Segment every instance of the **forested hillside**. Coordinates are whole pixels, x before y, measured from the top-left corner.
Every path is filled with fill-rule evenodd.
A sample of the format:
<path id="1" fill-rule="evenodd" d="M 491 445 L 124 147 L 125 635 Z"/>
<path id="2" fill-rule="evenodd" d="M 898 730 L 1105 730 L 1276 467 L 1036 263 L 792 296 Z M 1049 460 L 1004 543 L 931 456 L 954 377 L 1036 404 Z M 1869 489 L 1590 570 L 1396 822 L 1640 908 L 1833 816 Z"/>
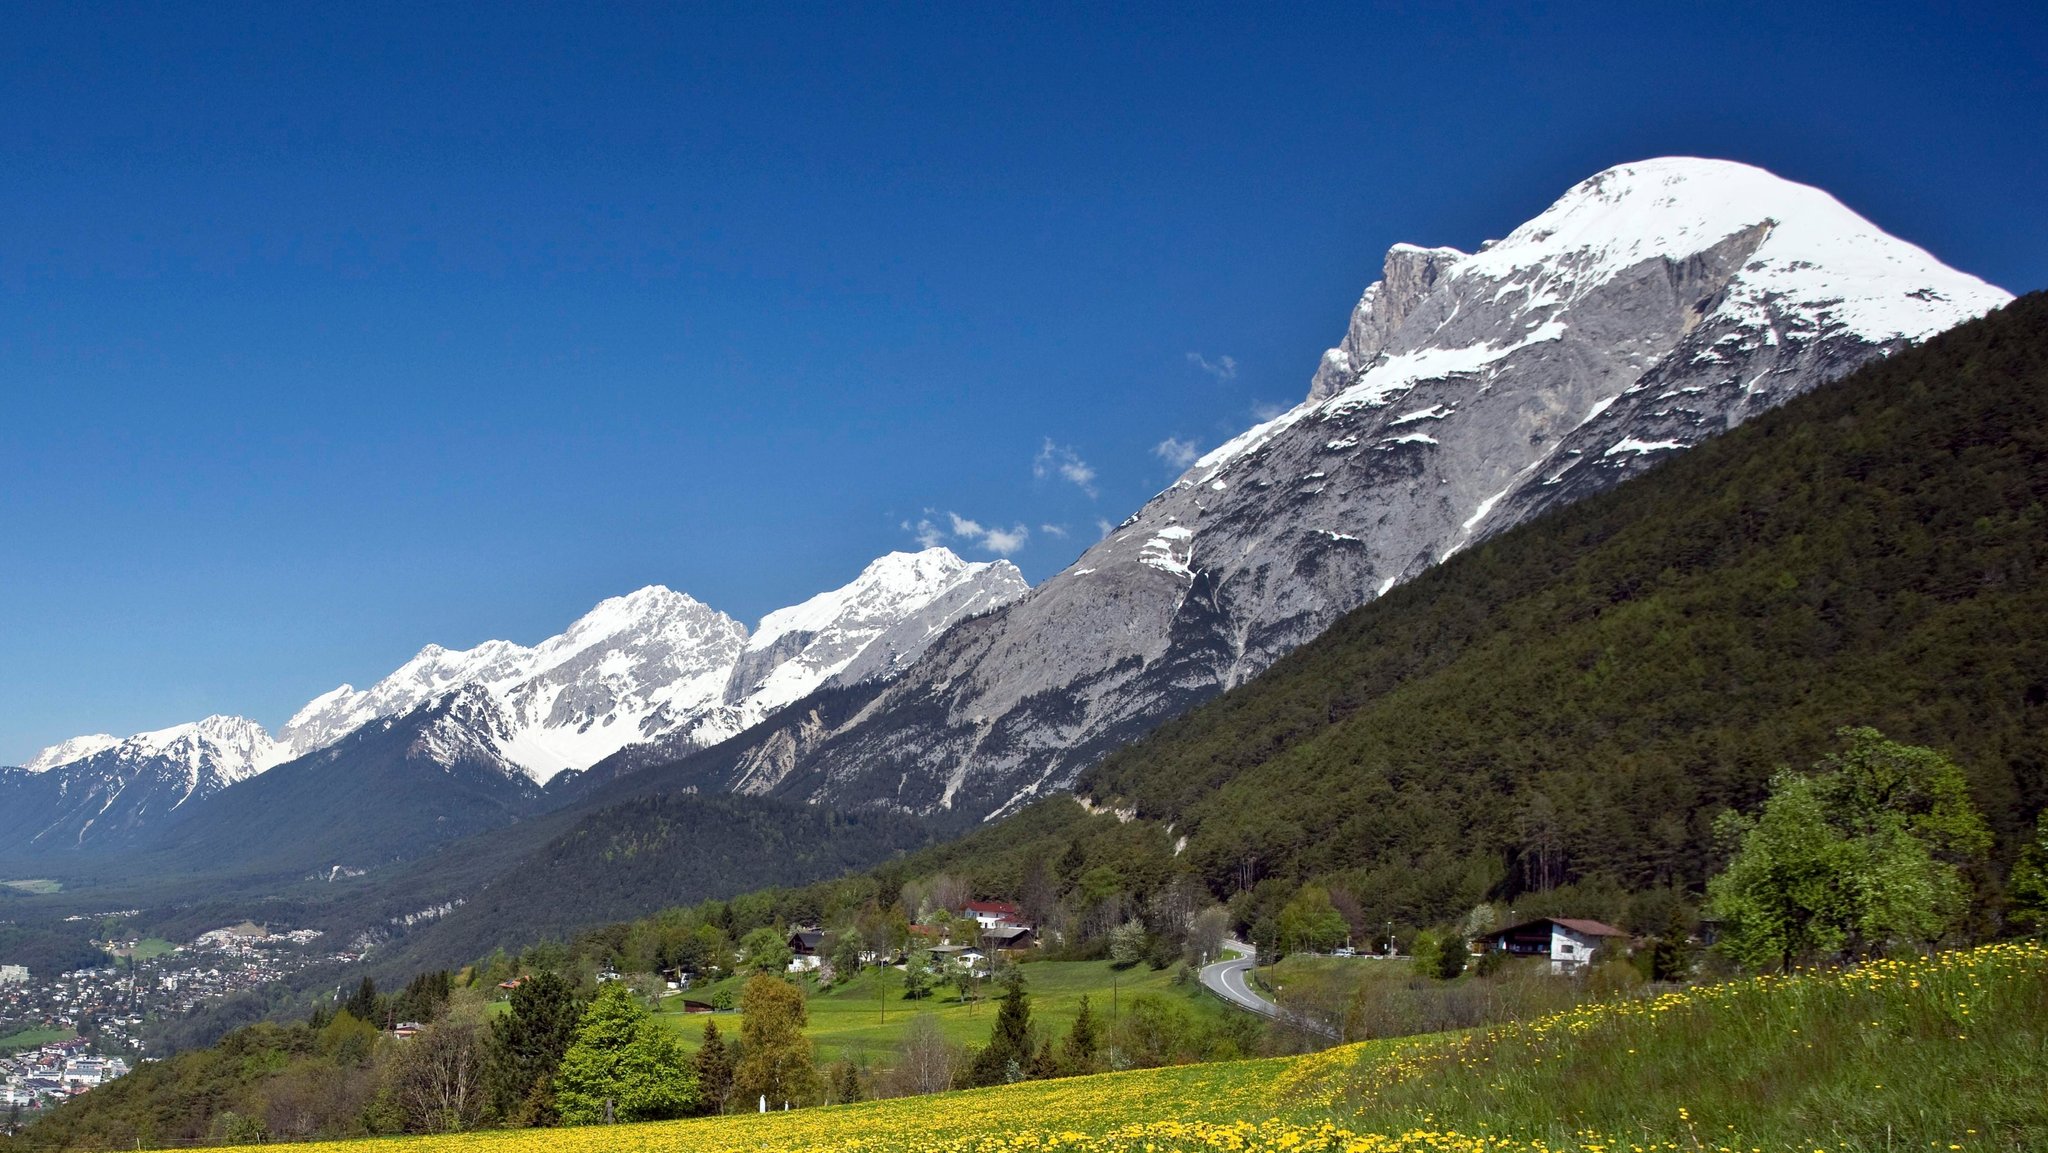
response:
<path id="1" fill-rule="evenodd" d="M 1255 682 L 1163 727 L 1086 775 L 1082 791 L 1187 835 L 1186 858 L 1219 893 L 1262 878 L 1342 874 L 1386 916 L 1428 920 L 1480 899 L 1591 879 L 1627 889 L 1699 885 L 1717 864 L 1710 823 L 1724 808 L 1754 805 L 1774 767 L 1812 763 L 1841 725 L 1872 724 L 1896 739 L 1948 749 L 1965 768 L 1979 804 L 2008 854 L 2048 794 L 2048 408 L 2048 295 L 2037 294 L 1764 415 L 1631 483 L 1492 540 L 1353 614 Z"/>

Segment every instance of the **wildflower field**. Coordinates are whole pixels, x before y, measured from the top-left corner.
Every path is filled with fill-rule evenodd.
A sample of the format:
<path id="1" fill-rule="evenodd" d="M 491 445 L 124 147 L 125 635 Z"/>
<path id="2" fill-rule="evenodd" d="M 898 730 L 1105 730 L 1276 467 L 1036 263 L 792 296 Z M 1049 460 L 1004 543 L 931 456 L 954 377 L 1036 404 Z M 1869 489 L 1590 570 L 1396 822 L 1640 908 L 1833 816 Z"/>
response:
<path id="1" fill-rule="evenodd" d="M 1470 1032 L 1362 1043 L 1307 1056 L 1145 1070 L 786 1113 L 585 1129 L 508 1131 L 338 1143 L 346 1153 L 672 1153 L 759 1151 L 909 1153 L 1360 1151 L 1364 1153 L 1611 1153 L 1664 1150 L 1718 1153 L 2048 1149 L 2048 949 L 2038 944 L 2003 944 L 1938 956 L 1692 987 L 1651 997 L 1593 1004 L 1536 1020 Z"/>

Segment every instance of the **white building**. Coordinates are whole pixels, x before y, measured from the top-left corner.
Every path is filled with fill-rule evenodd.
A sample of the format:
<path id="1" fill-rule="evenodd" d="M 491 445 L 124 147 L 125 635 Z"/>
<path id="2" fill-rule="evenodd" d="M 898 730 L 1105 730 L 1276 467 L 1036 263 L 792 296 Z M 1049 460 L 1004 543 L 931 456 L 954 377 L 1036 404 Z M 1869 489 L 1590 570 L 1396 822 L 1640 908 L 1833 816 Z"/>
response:
<path id="1" fill-rule="evenodd" d="M 1563 972 L 1575 969 L 1589 962 L 1601 946 L 1627 940 L 1627 933 L 1595 920 L 1574 918 L 1540 918 L 1493 932 L 1486 940 L 1487 947 L 1513 956 L 1547 956 L 1553 972 Z"/>

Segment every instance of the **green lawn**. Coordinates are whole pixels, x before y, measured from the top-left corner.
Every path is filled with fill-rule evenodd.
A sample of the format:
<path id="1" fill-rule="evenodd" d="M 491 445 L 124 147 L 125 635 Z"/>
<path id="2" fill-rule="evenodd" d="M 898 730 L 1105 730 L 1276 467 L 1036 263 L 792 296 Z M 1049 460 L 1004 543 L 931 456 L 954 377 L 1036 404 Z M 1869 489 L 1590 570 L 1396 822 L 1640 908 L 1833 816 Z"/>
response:
<path id="1" fill-rule="evenodd" d="M 70 1029 L 27 1029 L 0 1037 L 0 1052 L 11 1052 L 39 1047 L 43 1045 L 69 1040 L 75 1037 L 76 1033 Z"/>
<path id="2" fill-rule="evenodd" d="M 133 949 L 126 950 L 118 949 L 108 949 L 109 953 L 115 956 L 130 956 L 137 961 L 150 960 L 173 952 L 177 947 L 173 942 L 161 938 L 152 937 L 141 939 Z"/>
<path id="3" fill-rule="evenodd" d="M 44 895 L 58 893 L 63 889 L 61 883 L 52 879 L 20 879 L 14 880 L 0 881 L 0 885 L 33 894 Z"/>
<path id="4" fill-rule="evenodd" d="M 1001 986 L 986 986 L 980 1001 L 962 1003 L 950 988 L 916 1002 L 904 1000 L 901 971 L 871 969 L 849 983 L 824 993 L 813 990 L 808 1002 L 808 1032 L 817 1045 L 819 1061 L 827 1064 L 848 1058 L 889 1064 L 915 1016 L 933 1014 L 949 1039 L 964 1045 L 984 1044 L 994 1022 Z M 1138 995 L 1149 994 L 1181 1000 L 1197 1013 L 1219 1015 L 1232 1012 L 1193 983 L 1174 987 L 1171 970 L 1156 971 L 1142 965 L 1119 971 L 1105 961 L 1033 962 L 1022 965 L 1034 1023 L 1063 1036 L 1077 1015 L 1081 996 L 1087 995 L 1100 1026 L 1108 1028 L 1115 1013 Z M 697 1046 L 705 1020 L 717 1020 L 721 1032 L 738 1031 L 739 1014 L 693 1015 L 681 1013 L 680 998 L 670 998 L 658 1019 L 678 1030 L 688 1047 Z M 686 993 L 690 999 L 709 999 L 723 984 Z"/>

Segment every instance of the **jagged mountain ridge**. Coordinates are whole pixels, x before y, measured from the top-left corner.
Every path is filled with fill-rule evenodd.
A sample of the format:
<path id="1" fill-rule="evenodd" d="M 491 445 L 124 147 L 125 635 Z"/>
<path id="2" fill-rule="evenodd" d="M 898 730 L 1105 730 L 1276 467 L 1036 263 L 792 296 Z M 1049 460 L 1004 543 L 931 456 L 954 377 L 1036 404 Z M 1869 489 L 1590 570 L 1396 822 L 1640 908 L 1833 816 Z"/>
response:
<path id="1" fill-rule="evenodd" d="M 1218 447 L 1070 567 L 1007 608 L 961 623 L 845 724 L 778 724 L 718 785 L 743 791 L 981 819 L 1070 784 L 1081 768 L 1169 716 L 1252 677 L 1346 613 L 1469 544 L 1559 504 L 1608 487 L 1683 448 L 1864 363 L 2009 301 L 2009 295 L 1886 235 L 1825 193 L 1731 162 L 1671 158 L 1615 167 L 1575 186 L 1541 215 L 1476 253 L 1396 245 L 1354 311 L 1344 341 L 1323 358 L 1304 403 Z"/>
<path id="2" fill-rule="evenodd" d="M 471 778 L 504 777 L 509 799 L 530 798 L 557 775 L 579 771 L 624 747 L 671 735 L 683 748 L 714 744 L 825 684 L 888 674 L 959 617 L 1005 603 L 1028 588 L 1016 567 L 1004 562 L 969 563 L 943 548 L 879 558 L 847 585 L 767 616 L 752 637 L 743 624 L 679 592 L 655 585 L 601 603 L 559 635 L 531 647 L 493 640 L 460 652 L 431 645 L 368 690 L 344 685 L 310 701 L 273 737 L 254 721 L 223 717 L 118 741 L 95 734 L 45 749 L 24 769 L 0 770 L 0 846 L 31 851 L 103 840 L 111 846 L 138 843 L 172 811 L 185 820 L 192 800 L 203 800 L 286 763 L 305 761 L 332 769 L 338 758 L 320 755 L 376 723 L 435 710 L 400 760 L 415 766 L 462 767 Z"/>
<path id="3" fill-rule="evenodd" d="M 71 848 L 89 839 L 124 842 L 186 808 L 289 759 L 287 751 L 259 725 L 241 717 L 218 716 L 122 739 L 100 736 L 76 738 L 53 748 L 58 751 L 86 750 L 83 756 L 52 764 L 53 750 L 46 750 L 22 769 L 0 771 L 0 844 L 37 848 Z"/>

